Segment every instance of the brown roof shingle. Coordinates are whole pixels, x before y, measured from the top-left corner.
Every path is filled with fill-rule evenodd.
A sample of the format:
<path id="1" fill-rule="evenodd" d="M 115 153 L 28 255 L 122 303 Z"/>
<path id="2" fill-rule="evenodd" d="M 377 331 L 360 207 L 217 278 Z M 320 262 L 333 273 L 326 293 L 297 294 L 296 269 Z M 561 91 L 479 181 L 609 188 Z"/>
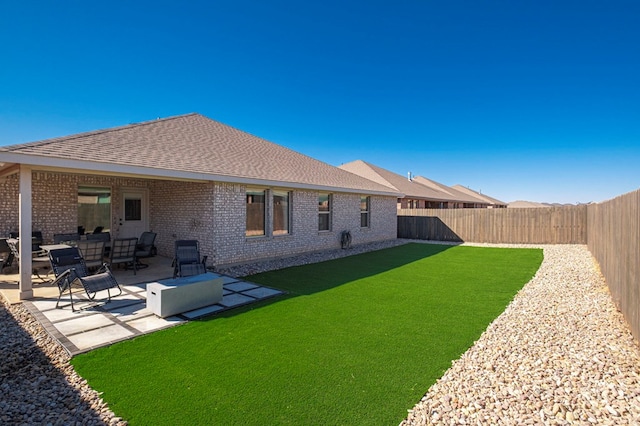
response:
<path id="1" fill-rule="evenodd" d="M 479 203 L 483 201 L 465 194 L 443 184 L 418 176 L 410 180 L 406 177 L 400 175 L 361 160 L 357 160 L 338 167 L 366 178 L 395 189 L 404 194 L 405 198 L 412 198 L 436 201 L 470 202 Z"/>
<path id="2" fill-rule="evenodd" d="M 457 184 L 452 187 L 458 191 L 465 193 L 480 199 L 492 205 L 501 206 L 507 206 L 507 203 L 494 198 L 487 195 L 463 186 L 459 184 Z"/>
<path id="3" fill-rule="evenodd" d="M 322 188 L 397 195 L 394 190 L 320 161 L 195 113 L 184 115 L 24 144 L 0 147 L 0 162 L 4 161 L 3 154 L 21 154 L 19 158 L 27 160 L 31 157 L 45 158 L 53 166 L 64 160 L 75 160 L 102 165 L 127 166 L 137 170 L 149 170 L 190 173 L 207 179 L 233 181 L 238 178 L 243 182 L 292 184 L 296 187 Z"/>

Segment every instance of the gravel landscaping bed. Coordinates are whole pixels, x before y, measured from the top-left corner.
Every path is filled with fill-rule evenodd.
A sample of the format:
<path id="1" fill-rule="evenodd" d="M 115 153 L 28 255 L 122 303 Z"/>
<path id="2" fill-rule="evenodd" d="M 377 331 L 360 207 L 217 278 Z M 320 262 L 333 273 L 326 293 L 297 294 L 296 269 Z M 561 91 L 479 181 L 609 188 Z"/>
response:
<path id="1" fill-rule="evenodd" d="M 424 397 L 409 413 L 402 425 L 447 424 L 515 425 L 526 424 L 640 424 L 640 350 L 621 314 L 615 307 L 604 281 L 587 247 L 580 245 L 544 246 L 544 261 L 535 276 L 517 295 L 502 315 L 491 324 L 479 339 L 428 391 Z"/>
<path id="2" fill-rule="evenodd" d="M 617 310 L 588 250 L 582 245 L 544 246 L 544 261 L 533 279 L 519 292 L 503 314 L 492 323 L 479 339 L 428 391 L 424 397 L 408 414 L 402 425 L 448 424 L 640 424 L 640 350 L 622 316 Z M 21 305 L 8 305 L 0 299 L 0 424 L 35 424 L 70 425 L 127 424 L 113 414 L 99 396 L 71 367 L 68 354 L 56 343 Z M 406 243 L 405 239 L 351 247 L 347 250 L 331 250 L 229 268 L 219 271 L 234 276 L 243 276 L 265 271 L 337 258 Z"/>
<path id="3" fill-rule="evenodd" d="M 126 424 L 111 412 L 98 393 L 89 387 L 85 380 L 76 374 L 69 362 L 69 355 L 58 343 L 51 338 L 41 326 L 21 304 L 10 305 L 0 296 L 0 425 L 117 425 Z"/>
<path id="4" fill-rule="evenodd" d="M 259 262 L 223 268 L 216 268 L 216 272 L 238 278 L 263 272 L 325 261 L 331 260 L 352 255 L 393 247 L 399 245 L 406 244 L 410 240 L 401 240 L 395 239 L 390 240 L 359 245 L 353 246 L 347 249 L 340 249 L 326 250 L 314 252 L 293 256 L 268 260 Z"/>

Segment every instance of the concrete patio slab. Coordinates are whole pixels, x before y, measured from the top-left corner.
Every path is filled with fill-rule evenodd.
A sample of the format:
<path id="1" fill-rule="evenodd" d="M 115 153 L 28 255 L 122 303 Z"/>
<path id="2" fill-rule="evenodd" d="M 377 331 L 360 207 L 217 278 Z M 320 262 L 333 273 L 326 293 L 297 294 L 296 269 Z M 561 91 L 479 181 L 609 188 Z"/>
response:
<path id="1" fill-rule="evenodd" d="M 104 315 L 95 313 L 93 314 L 57 322 L 55 326 L 63 335 L 71 335 L 76 334 L 94 329 L 98 329 L 113 324 L 112 320 Z"/>
<path id="2" fill-rule="evenodd" d="M 123 327 L 117 324 L 113 324 L 102 328 L 80 333 L 74 335 L 70 335 L 66 338 L 76 347 L 76 353 L 83 352 L 113 343 L 134 336 L 134 333 Z"/>
<path id="3" fill-rule="evenodd" d="M 223 278 L 223 299 L 219 303 L 167 318 L 159 318 L 146 307 L 146 284 L 157 280 L 148 274 L 149 281 L 134 283 L 132 277 L 126 276 L 126 284 L 121 286 L 123 293 L 107 301 L 106 291 L 97 295 L 95 300 L 88 300 L 86 294 L 80 289 L 74 291 L 73 296 L 75 311 L 71 310 L 69 294 L 60 297 L 61 308 L 56 308 L 57 292 L 50 294 L 42 294 L 37 298 L 24 302 L 25 306 L 52 336 L 72 355 L 77 354 L 124 340 L 229 310 L 240 306 L 284 294 L 279 290 L 266 287 L 227 276 L 215 274 Z"/>

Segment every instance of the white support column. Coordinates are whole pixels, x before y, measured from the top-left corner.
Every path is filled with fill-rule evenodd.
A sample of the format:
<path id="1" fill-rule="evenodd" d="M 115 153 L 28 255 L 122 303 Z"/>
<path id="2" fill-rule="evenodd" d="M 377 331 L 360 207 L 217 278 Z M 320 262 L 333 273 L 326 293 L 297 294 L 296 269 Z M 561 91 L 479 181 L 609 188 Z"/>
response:
<path id="1" fill-rule="evenodd" d="M 32 281 L 32 238 L 32 171 L 30 167 L 21 165 L 20 170 L 19 193 L 19 235 L 20 233 L 19 248 L 20 255 L 19 264 L 20 279 L 19 286 L 19 297 L 21 300 L 28 299 L 33 297 Z"/>

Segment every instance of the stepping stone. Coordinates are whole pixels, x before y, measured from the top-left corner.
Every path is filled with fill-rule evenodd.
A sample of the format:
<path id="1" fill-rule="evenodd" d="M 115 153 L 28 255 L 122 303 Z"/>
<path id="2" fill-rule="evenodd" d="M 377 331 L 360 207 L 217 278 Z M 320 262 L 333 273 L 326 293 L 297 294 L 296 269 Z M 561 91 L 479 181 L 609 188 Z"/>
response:
<path id="1" fill-rule="evenodd" d="M 136 319 L 126 322 L 127 325 L 133 327 L 141 333 L 145 333 L 165 328 L 184 322 L 176 317 L 170 317 L 165 319 L 157 317 L 155 315 L 152 315 Z"/>
<path id="2" fill-rule="evenodd" d="M 258 287 L 257 285 L 246 282 L 235 282 L 237 283 L 225 284 L 224 287 L 226 288 L 233 291 L 237 292 L 241 292 Z"/>
<path id="3" fill-rule="evenodd" d="M 223 299 L 219 304 L 225 307 L 233 307 L 252 302 L 257 299 L 247 296 L 243 295 L 239 293 L 233 293 L 223 297 Z"/>
<path id="4" fill-rule="evenodd" d="M 214 305 L 198 309 L 181 314 L 189 319 L 195 319 L 221 311 L 225 309 L 225 307 L 220 305 Z"/>
<path id="5" fill-rule="evenodd" d="M 260 299 L 271 297 L 276 295 L 283 294 L 283 292 L 275 289 L 264 287 L 259 287 L 253 289 L 242 292 L 242 294 L 251 296 Z"/>

